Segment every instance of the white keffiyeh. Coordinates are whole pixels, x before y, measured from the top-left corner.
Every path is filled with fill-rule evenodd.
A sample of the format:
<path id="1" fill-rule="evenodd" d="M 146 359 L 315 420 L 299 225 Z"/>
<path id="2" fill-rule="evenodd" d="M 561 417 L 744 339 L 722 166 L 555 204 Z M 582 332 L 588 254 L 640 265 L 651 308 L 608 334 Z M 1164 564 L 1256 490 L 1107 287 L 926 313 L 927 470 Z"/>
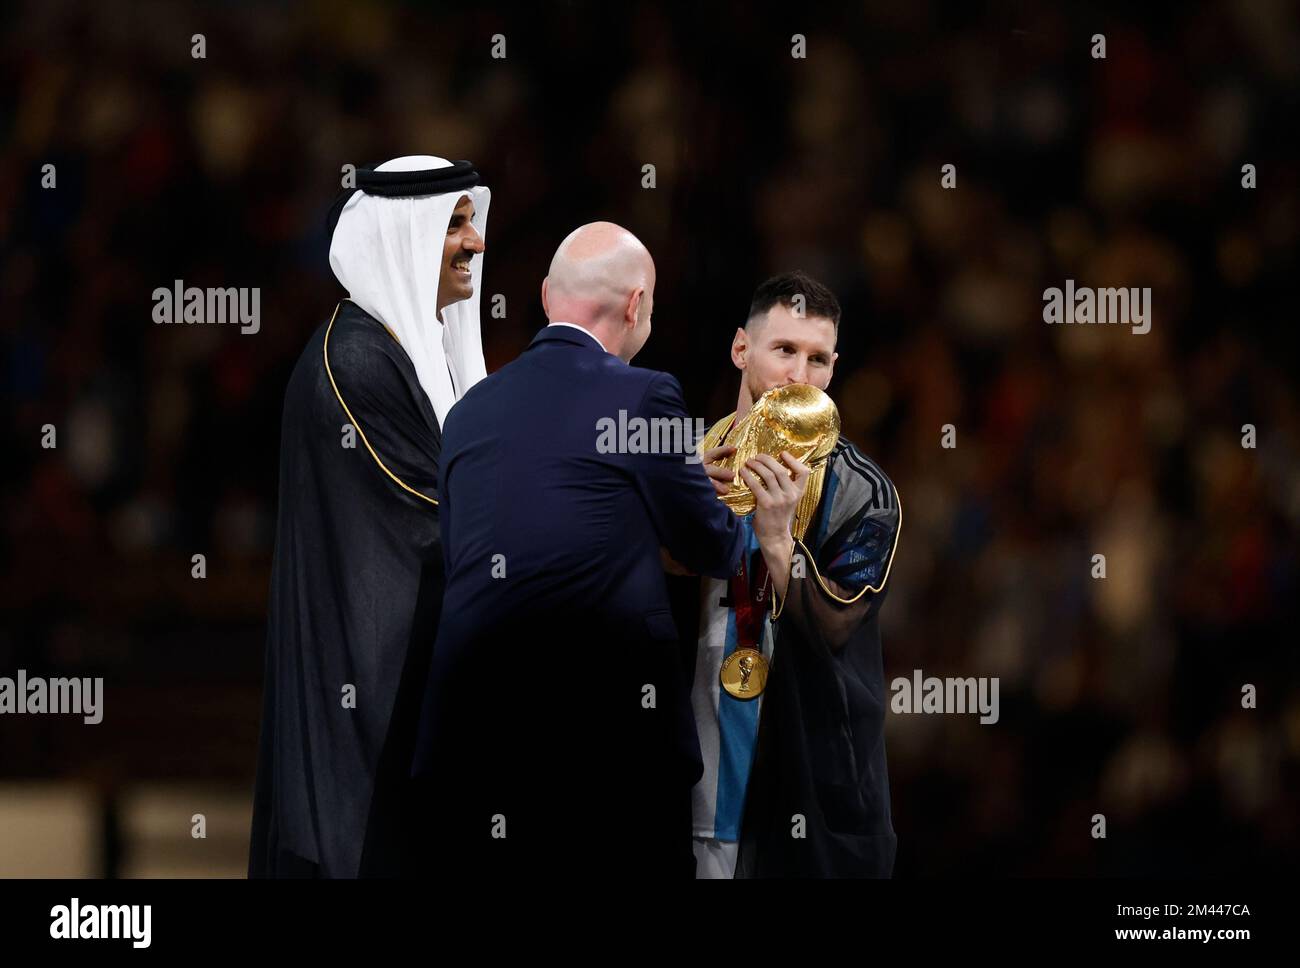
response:
<path id="1" fill-rule="evenodd" d="M 473 295 L 444 308 L 441 321 L 437 312 L 437 297 L 446 233 L 454 209 L 462 197 L 469 196 L 474 207 L 473 226 L 484 237 L 490 198 L 490 190 L 482 185 L 441 194 L 416 197 L 388 198 L 357 190 L 344 206 L 332 237 L 329 259 L 335 276 L 362 309 L 389 327 L 410 358 L 441 427 L 451 406 L 474 384 L 486 376 L 479 319 L 483 255 L 475 253 L 470 264 Z M 376 171 L 411 171 L 449 167 L 451 162 L 434 156 L 418 155 L 393 159 L 378 166 Z"/>

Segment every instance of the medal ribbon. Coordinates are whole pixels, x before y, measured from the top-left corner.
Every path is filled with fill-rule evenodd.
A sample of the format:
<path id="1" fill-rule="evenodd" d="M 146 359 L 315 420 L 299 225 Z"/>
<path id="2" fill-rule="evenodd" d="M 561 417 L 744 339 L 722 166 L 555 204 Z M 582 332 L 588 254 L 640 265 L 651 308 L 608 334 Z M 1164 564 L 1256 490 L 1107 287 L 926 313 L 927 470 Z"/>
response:
<path id="1" fill-rule="evenodd" d="M 736 615 L 737 649 L 746 648 L 762 651 L 761 638 L 762 621 L 765 615 L 769 591 L 768 572 L 761 550 L 754 553 L 755 561 L 751 582 L 747 573 L 747 563 L 743 557 L 740 570 L 729 578 L 729 596 L 735 607 Z"/>
<path id="2" fill-rule="evenodd" d="M 747 648 L 762 652 L 761 637 L 762 622 L 766 609 L 768 589 L 768 571 L 760 549 L 753 552 L 756 562 L 753 569 L 753 581 L 749 581 L 748 568 L 749 551 L 747 547 L 737 572 L 730 577 L 728 596 L 736 611 L 737 649 Z M 737 424 L 734 419 L 720 440 L 719 445 L 724 445 Z"/>

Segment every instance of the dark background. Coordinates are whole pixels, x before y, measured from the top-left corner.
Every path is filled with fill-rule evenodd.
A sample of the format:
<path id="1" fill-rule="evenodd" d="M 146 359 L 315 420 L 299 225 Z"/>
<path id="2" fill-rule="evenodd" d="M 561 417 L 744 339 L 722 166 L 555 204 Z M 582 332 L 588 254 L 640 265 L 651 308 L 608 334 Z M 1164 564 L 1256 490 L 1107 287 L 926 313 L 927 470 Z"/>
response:
<path id="1" fill-rule="evenodd" d="M 737 381 L 727 348 L 760 279 L 797 266 L 830 284 L 845 306 L 832 391 L 849 437 L 888 471 L 903 499 L 905 521 L 883 617 L 886 676 L 1000 676 L 1001 721 L 984 727 L 972 716 L 888 716 L 887 733 L 900 876 L 1248 873 L 1292 869 L 1299 856 L 1300 690 L 1296 654 L 1300 437 L 1296 400 L 1297 106 L 1300 42 L 1295 5 L 1268 2 L 1056 7 L 878 2 L 770 13 L 749 4 L 394 4 L 75 3 L 39 0 L 6 17 L 0 84 L 0 403 L 5 414 L 0 489 L 0 674 L 105 676 L 105 721 L 93 728 L 70 716 L 0 718 L 0 873 L 237 873 L 243 865 L 258 725 L 269 567 L 277 494 L 279 416 L 288 372 L 342 293 L 329 270 L 323 222 L 344 166 L 420 152 L 474 160 L 493 192 L 486 237 L 483 326 L 489 373 L 517 355 L 544 321 L 537 292 L 556 244 L 575 226 L 598 217 L 623 223 L 647 243 L 659 267 L 653 336 L 636 363 L 676 373 L 694 414 L 712 421 L 734 407 Z M 1044 325 L 1042 291 L 1070 278 L 1080 285 L 1153 287 L 1152 331 Z M 188 286 L 261 287 L 261 328 L 154 325 L 152 291 L 179 278 Z M 76 805 L 82 836 L 73 861 L 49 797 Z M 173 804 L 181 826 L 153 834 L 141 798 Z M 187 819 L 198 810 L 225 817 L 222 837 L 192 841 Z M 941 165 L 957 166 L 957 189 L 940 189 Z M 207 555 L 207 579 L 191 579 L 192 554 Z M 1258 709 L 1240 708 L 1245 682 L 1258 687 Z M 1090 836 L 1092 814 L 1106 814 L 1107 839 Z M 806 35 L 807 58 L 791 58 L 791 34 Z M 1096 553 L 1107 555 L 1107 579 L 1089 577 Z M 57 449 L 40 448 L 45 423 L 57 426 Z M 1107 58 L 1091 58 L 1092 34 L 1106 35 Z M 1258 188 L 1241 187 L 1244 163 L 1257 166 Z M 496 293 L 506 295 L 505 320 L 486 312 Z M 1240 446 L 1244 423 L 1257 427 L 1258 448 Z M 206 35 L 206 59 L 190 56 L 193 33 Z M 57 188 L 40 187 L 45 163 L 57 166 Z M 940 447 L 942 425 L 956 427 L 957 448 Z M 490 57 L 495 33 L 506 35 L 506 59 Z M 645 163 L 656 165 L 657 188 L 641 188 Z"/>

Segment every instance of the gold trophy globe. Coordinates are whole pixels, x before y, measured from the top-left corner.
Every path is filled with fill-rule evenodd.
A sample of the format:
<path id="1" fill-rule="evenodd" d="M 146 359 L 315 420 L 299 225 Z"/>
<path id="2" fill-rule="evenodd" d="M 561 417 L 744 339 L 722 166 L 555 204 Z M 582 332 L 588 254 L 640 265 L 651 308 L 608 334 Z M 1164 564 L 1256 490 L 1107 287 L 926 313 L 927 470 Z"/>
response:
<path id="1" fill-rule="evenodd" d="M 722 464 L 733 471 L 731 490 L 720 498 L 738 517 L 753 513 L 756 498 L 737 471 L 758 454 L 768 454 L 781 463 L 781 452 L 787 451 L 814 470 L 818 480 L 816 489 L 811 479 L 805 493 L 815 508 L 825 463 L 834 448 L 840 432 L 840 420 L 837 407 L 828 395 L 818 388 L 804 384 L 792 384 L 771 389 L 764 393 L 726 439 L 737 451 Z"/>
<path id="2" fill-rule="evenodd" d="M 818 506 L 826 474 L 827 462 L 839 439 L 840 421 L 837 406 L 823 391 L 810 385 L 794 384 L 767 390 L 733 428 L 731 415 L 715 424 L 700 446 L 702 452 L 729 442 L 737 450 L 721 464 L 732 471 L 731 489 L 719 498 L 736 514 L 743 517 L 755 511 L 755 496 L 737 471 L 758 454 L 768 454 L 779 462 L 784 451 L 810 467 L 810 475 L 792 521 L 791 532 L 801 542 Z M 769 674 L 769 661 L 758 648 L 737 648 L 726 657 L 719 671 L 720 687 L 731 697 L 745 702 L 763 695 Z"/>

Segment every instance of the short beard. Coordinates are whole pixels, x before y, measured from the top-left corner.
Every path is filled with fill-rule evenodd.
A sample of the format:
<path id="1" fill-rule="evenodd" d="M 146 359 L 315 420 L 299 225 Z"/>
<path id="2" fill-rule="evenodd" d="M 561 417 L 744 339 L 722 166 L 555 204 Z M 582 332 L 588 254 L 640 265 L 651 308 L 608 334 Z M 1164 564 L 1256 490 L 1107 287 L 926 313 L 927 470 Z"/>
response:
<path id="1" fill-rule="evenodd" d="M 764 391 L 757 381 L 752 375 L 752 371 L 746 369 L 745 374 L 746 387 L 751 397 L 751 406 L 756 404 Z"/>

